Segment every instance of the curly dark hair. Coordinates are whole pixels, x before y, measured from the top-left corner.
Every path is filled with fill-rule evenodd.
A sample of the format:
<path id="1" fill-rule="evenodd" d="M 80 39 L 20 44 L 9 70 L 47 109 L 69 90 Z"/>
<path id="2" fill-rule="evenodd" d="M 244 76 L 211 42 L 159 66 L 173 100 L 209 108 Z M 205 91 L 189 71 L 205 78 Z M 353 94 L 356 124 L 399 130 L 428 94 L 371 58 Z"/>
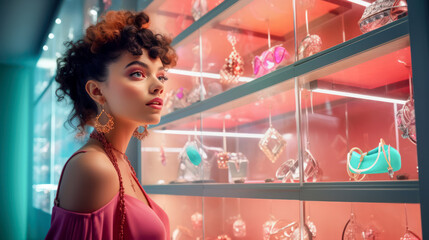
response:
<path id="1" fill-rule="evenodd" d="M 59 101 L 62 101 L 67 94 L 73 103 L 73 108 L 69 116 L 67 121 L 72 128 L 80 130 L 79 135 L 86 135 L 85 126 L 90 120 L 96 116 L 98 111 L 96 103 L 88 94 L 85 89 L 85 85 L 89 79 L 93 79 L 102 82 L 106 81 L 107 65 L 117 59 L 126 51 L 134 55 L 143 55 L 142 48 L 146 49 L 150 58 L 155 59 L 159 57 L 165 67 L 167 68 L 176 66 L 177 56 L 175 51 L 171 46 L 171 39 L 160 34 L 155 34 L 149 28 L 149 16 L 143 12 L 138 12 L 122 10 L 120 11 L 109 11 L 102 17 L 98 23 L 87 28 L 85 36 L 75 42 L 71 41 L 65 42 L 65 45 L 68 49 L 63 57 L 57 59 L 57 71 L 55 79 L 59 86 L 55 93 Z M 76 117 L 79 122 L 77 127 L 72 123 Z"/>

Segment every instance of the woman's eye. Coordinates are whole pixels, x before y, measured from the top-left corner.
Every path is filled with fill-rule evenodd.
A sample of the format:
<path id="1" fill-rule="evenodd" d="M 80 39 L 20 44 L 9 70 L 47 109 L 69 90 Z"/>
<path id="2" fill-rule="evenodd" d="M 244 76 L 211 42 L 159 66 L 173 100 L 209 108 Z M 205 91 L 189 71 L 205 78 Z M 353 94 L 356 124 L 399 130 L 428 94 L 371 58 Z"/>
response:
<path id="1" fill-rule="evenodd" d="M 166 76 L 159 76 L 158 78 L 159 80 L 164 82 L 168 80 L 168 77 Z"/>
<path id="2" fill-rule="evenodd" d="M 135 77 L 140 78 L 145 77 L 143 73 L 139 71 L 135 72 L 134 72 L 130 74 L 131 77 Z"/>

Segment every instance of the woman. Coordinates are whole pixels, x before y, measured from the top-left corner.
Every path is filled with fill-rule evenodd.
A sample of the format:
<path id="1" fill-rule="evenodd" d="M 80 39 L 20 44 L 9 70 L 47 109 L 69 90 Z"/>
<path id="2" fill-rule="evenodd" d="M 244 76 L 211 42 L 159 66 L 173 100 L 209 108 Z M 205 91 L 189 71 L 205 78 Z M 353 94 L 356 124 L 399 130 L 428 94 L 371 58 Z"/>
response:
<path id="1" fill-rule="evenodd" d="M 83 135 L 85 125 L 90 125 L 95 128 L 86 144 L 73 154 L 65 164 L 59 181 L 57 194 L 52 212 L 51 227 L 45 239 L 169 239 L 169 220 L 164 211 L 148 197 L 139 183 L 134 170 L 124 153 L 132 136 L 142 140 L 147 134 L 147 124 L 157 124 L 160 120 L 160 115 L 163 104 L 164 85 L 167 80 L 166 69 L 176 65 L 177 56 L 170 44 L 172 40 L 148 30 L 149 18 L 144 12 L 118 11 L 110 11 L 94 26 L 89 27 L 84 38 L 76 42 L 68 42 L 66 55 L 58 60 L 56 80 L 59 84 L 56 94 L 60 102 L 66 94 L 73 101 L 73 108 L 69 122 L 76 118 L 79 122 L 78 128 Z M 138 126 L 144 126 L 145 132 L 138 132 Z"/>

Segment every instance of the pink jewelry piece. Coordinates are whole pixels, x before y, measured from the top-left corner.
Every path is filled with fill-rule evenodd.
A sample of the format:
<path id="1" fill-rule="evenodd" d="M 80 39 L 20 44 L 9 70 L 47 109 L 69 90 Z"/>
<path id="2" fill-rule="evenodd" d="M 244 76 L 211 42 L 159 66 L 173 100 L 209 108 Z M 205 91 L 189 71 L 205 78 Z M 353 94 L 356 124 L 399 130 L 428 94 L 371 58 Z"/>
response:
<path id="1" fill-rule="evenodd" d="M 160 147 L 160 152 L 161 162 L 163 166 L 166 166 L 166 161 L 165 152 L 163 146 Z"/>
<path id="2" fill-rule="evenodd" d="M 285 48 L 280 45 L 275 45 L 277 46 L 272 47 L 265 51 L 259 56 L 255 56 L 253 64 L 254 70 L 254 74 L 256 78 L 260 77 L 270 72 L 274 71 L 279 64 L 284 60 L 290 58 L 290 55 Z"/>

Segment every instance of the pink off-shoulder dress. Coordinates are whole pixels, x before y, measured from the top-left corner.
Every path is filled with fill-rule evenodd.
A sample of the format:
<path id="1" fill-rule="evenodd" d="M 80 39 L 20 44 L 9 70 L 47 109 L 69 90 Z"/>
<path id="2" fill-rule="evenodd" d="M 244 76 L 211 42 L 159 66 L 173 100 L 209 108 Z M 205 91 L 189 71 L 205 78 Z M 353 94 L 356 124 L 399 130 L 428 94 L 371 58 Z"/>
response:
<path id="1" fill-rule="evenodd" d="M 57 194 L 55 200 L 56 200 L 52 210 L 51 225 L 45 240 L 58 239 L 64 240 L 71 239 L 77 239 L 81 240 L 85 239 L 102 240 L 106 240 L 119 239 L 120 212 L 119 209 L 119 192 L 106 204 L 100 208 L 90 213 L 82 213 L 66 210 L 58 206 L 58 194 L 61 181 L 64 170 L 70 159 L 77 154 L 83 152 L 87 152 L 82 150 L 74 153 L 67 161 L 62 171 L 59 182 Z M 130 195 L 124 194 L 126 211 L 126 218 L 124 228 L 124 239 L 141 239 L 166 240 L 170 238 L 169 222 L 168 217 L 164 211 L 146 194 L 140 184 L 138 184 L 148 201 L 149 206 L 138 199 Z"/>

